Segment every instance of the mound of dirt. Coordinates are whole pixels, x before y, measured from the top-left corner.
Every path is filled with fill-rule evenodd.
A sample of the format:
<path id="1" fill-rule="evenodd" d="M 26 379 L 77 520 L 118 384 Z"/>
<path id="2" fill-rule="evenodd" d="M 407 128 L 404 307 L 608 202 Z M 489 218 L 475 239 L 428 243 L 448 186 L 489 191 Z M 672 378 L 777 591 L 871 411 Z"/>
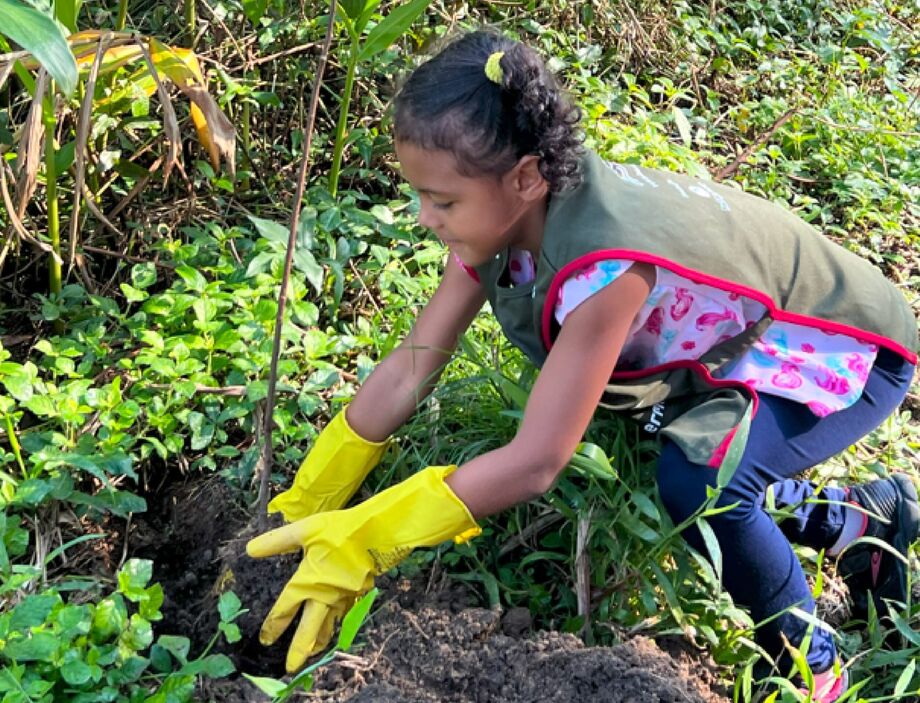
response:
<path id="1" fill-rule="evenodd" d="M 316 693 L 327 701 L 362 703 L 531 703 L 565 701 L 584 703 L 615 703 L 620 701 L 713 703 L 728 700 L 715 683 L 711 671 L 688 657 L 672 658 L 648 638 L 639 637 L 613 647 L 587 647 L 574 635 L 542 631 L 526 638 L 503 634 L 509 628 L 499 612 L 472 607 L 456 613 L 444 609 L 424 607 L 415 612 L 404 609 L 395 599 L 387 602 L 374 618 L 367 632 L 367 645 L 357 657 L 340 660 L 317 679 Z"/>
<path id="2" fill-rule="evenodd" d="M 379 578 L 382 591 L 376 610 L 358 639 L 364 644 L 352 654 L 342 656 L 317 674 L 314 690 L 307 698 L 334 702 L 417 703 L 530 703 L 573 699 L 583 703 L 627 701 L 713 702 L 729 700 L 717 682 L 715 665 L 688 648 L 676 647 L 672 656 L 650 639 L 640 637 L 613 647 L 587 647 L 574 635 L 552 632 L 531 632 L 531 618 L 526 609 L 517 608 L 505 613 L 470 606 L 470 594 L 460 585 L 443 582 L 436 588 Z M 258 643 L 259 626 L 300 559 L 298 554 L 255 561 L 245 554 L 245 542 L 256 533 L 245 510 L 224 483 L 215 481 L 187 486 L 166 497 L 146 522 L 140 522 L 132 537 L 143 545 L 137 555 L 155 558 L 156 576 L 167 595 L 158 632 L 191 636 L 197 652 L 218 628 L 217 600 L 221 592 L 231 588 L 249 611 L 237 621 L 244 636 L 240 643 L 218 645 L 236 664 L 239 671 L 262 676 L 282 677 L 285 652 L 294 629 L 269 649 Z M 234 680 L 203 683 L 197 699 L 234 703 L 267 700 L 242 677 Z"/>

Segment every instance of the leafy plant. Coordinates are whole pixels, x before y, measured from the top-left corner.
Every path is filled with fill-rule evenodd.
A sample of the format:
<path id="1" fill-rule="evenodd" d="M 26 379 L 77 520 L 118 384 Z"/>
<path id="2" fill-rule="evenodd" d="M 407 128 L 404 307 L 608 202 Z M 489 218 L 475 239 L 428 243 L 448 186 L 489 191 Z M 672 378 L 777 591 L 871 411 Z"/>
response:
<path id="1" fill-rule="evenodd" d="M 235 671 L 232 662 L 224 654 L 207 654 L 221 633 L 231 643 L 240 640 L 240 633 L 233 621 L 243 613 L 239 601 L 232 592 L 223 593 L 218 607 L 221 619 L 218 632 L 198 658 L 189 658 L 190 641 L 185 637 L 168 635 L 153 636 L 153 623 L 160 620 L 163 591 L 159 584 L 149 585 L 154 565 L 148 560 L 131 559 L 118 571 L 116 591 L 95 603 L 67 603 L 56 588 L 50 588 L 26 597 L 0 616 L 0 692 L 8 702 L 66 699 L 78 703 L 113 700 L 150 703 L 191 701 L 199 677 L 223 677 Z"/>
<path id="2" fill-rule="evenodd" d="M 403 35 L 419 15 L 425 10 L 432 0 L 412 0 L 399 4 L 364 36 L 365 31 L 381 0 L 336 0 L 341 11 L 341 20 L 345 27 L 350 41 L 347 60 L 345 84 L 342 94 L 335 134 L 335 145 L 328 179 L 330 194 L 337 195 L 342 155 L 347 139 L 349 112 L 356 70 L 359 62 L 370 61 Z"/>
<path id="3" fill-rule="evenodd" d="M 80 206 L 82 202 L 109 226 L 113 227 L 95 205 L 92 197 L 85 199 L 86 151 L 94 132 L 96 140 L 104 140 L 106 129 L 98 130 L 99 124 L 110 128 L 125 112 L 134 117 L 147 112 L 146 98 L 158 92 L 164 117 L 162 126 L 169 150 L 162 163 L 165 179 L 179 163 L 180 138 L 177 117 L 163 80 L 168 79 L 191 100 L 191 119 L 215 169 L 224 157 L 232 170 L 234 165 L 234 129 L 207 91 L 197 56 L 189 50 L 170 47 L 153 38 L 147 38 L 128 33 L 91 30 L 71 34 L 66 41 L 68 58 L 80 69 L 81 88 L 84 93 L 79 120 L 69 128 L 73 142 L 58 144 L 59 114 L 53 91 L 48 85 L 42 63 L 55 59 L 51 65 L 63 78 L 59 48 L 52 54 L 53 41 L 31 39 L 25 44 L 39 50 L 37 56 L 28 51 L 9 57 L 5 65 L 0 65 L 0 75 L 7 76 L 11 66 L 29 90 L 32 102 L 17 154 L 18 176 L 15 204 L 9 192 L 3 192 L 7 213 L 14 226 L 0 256 L 1 265 L 14 235 L 49 252 L 49 289 L 52 294 L 60 294 L 62 286 L 62 264 L 60 206 L 58 195 L 58 177 L 74 163 L 74 198 L 70 224 L 70 266 L 76 262 Z M 30 235 L 22 221 L 28 202 L 35 190 L 42 149 L 44 153 L 44 173 L 48 244 Z M 32 24 L 16 35 L 40 32 L 44 23 L 54 23 L 47 16 L 40 22 L 31 11 Z M 97 86 L 97 78 L 110 75 L 117 80 L 115 86 Z M 121 163 L 133 179 L 139 174 L 128 158 Z M 77 70 L 64 86 L 71 93 Z M 110 160 L 119 161 L 120 151 L 110 151 Z M 46 33 L 49 39 L 61 34 L 55 24 L 55 32 Z M 97 171 L 91 172 L 100 175 L 106 164 L 104 158 Z M 6 175 L 3 171 L 2 189 L 6 191 Z M 135 62 L 142 65 L 136 70 L 129 70 Z M 30 71 L 38 71 L 38 78 L 33 80 Z M 55 6 L 62 10 L 68 3 L 60 3 Z"/>

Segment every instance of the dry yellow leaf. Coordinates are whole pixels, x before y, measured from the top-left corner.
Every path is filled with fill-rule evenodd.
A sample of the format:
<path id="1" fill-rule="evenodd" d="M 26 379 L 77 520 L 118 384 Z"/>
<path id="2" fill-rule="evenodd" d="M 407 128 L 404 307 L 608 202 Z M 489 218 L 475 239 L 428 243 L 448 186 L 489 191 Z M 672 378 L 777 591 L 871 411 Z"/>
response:
<path id="1" fill-rule="evenodd" d="M 213 167 L 219 168 L 221 156 L 225 159 L 231 173 L 235 171 L 235 131 L 233 126 L 207 91 L 197 57 L 191 50 L 168 47 L 155 39 L 150 39 L 151 56 L 158 70 L 165 73 L 192 102 L 191 116 L 201 142 L 208 153 Z"/>

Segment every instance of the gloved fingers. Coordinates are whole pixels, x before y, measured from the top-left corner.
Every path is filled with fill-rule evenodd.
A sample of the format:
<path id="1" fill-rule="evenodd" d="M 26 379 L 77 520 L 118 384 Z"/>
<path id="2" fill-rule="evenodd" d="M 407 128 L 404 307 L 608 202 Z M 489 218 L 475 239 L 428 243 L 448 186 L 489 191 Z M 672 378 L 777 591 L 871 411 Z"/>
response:
<path id="1" fill-rule="evenodd" d="M 278 598 L 261 626 L 259 637 L 260 642 L 264 645 L 271 645 L 282 635 L 296 615 L 305 600 L 289 582 Z"/>
<path id="2" fill-rule="evenodd" d="M 315 601 L 307 601 L 301 618 L 287 654 L 286 663 L 286 669 L 288 673 L 293 673 L 300 669 L 309 657 L 322 651 L 329 643 L 340 610 Z"/>
<path id="3" fill-rule="evenodd" d="M 252 557 L 259 558 L 294 552 L 305 546 L 305 542 L 308 535 L 317 533 L 319 526 L 309 517 L 264 533 L 250 540 L 246 545 L 247 554 Z"/>

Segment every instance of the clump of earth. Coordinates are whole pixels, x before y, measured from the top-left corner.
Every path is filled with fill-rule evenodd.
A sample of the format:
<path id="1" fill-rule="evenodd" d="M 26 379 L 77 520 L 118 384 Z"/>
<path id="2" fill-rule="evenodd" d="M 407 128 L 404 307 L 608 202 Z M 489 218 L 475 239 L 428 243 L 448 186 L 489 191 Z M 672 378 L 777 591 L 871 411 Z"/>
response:
<path id="1" fill-rule="evenodd" d="M 471 595 L 461 586 L 441 579 L 437 585 L 382 579 L 378 580 L 382 591 L 353 651 L 338 658 L 316 674 L 314 689 L 306 698 L 332 702 L 377 703 L 536 703 L 540 701 L 615 702 L 619 701 L 715 703 L 730 700 L 730 693 L 719 679 L 716 665 L 703 653 L 673 640 L 657 642 L 647 637 L 635 637 L 612 647 L 590 647 L 571 634 L 533 630 L 530 613 L 521 607 L 504 612 L 471 606 Z M 296 568 L 299 554 L 257 561 L 245 556 L 245 542 L 256 533 L 249 512 L 222 481 L 213 480 L 184 487 L 165 497 L 129 535 L 136 556 L 155 558 L 156 577 L 166 592 L 160 633 L 189 635 L 193 641 L 192 653 L 199 652 L 218 627 L 217 600 L 221 592 L 231 588 L 249 611 L 238 620 L 244 638 L 239 643 L 219 645 L 243 673 L 282 678 L 287 638 L 266 649 L 258 641 L 258 628 L 284 584 Z M 229 703 L 268 700 L 242 676 L 235 679 L 203 682 L 198 699 Z"/>

